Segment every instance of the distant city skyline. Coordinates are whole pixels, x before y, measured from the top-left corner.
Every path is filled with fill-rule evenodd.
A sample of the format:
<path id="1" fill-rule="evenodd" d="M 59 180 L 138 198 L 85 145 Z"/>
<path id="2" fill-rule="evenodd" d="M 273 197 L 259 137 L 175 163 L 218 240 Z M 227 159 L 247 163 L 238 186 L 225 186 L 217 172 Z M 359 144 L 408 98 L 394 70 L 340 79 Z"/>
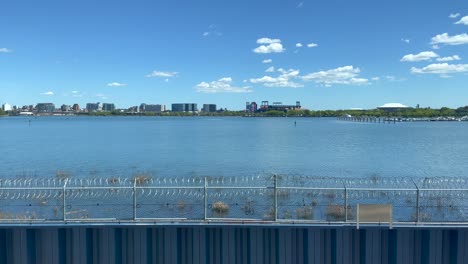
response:
<path id="1" fill-rule="evenodd" d="M 57 106 L 78 104 L 82 106 L 92 102 L 113 103 L 119 108 L 138 106 L 142 103 L 169 105 L 173 103 L 195 102 L 200 105 L 212 103 L 224 108 L 239 110 L 245 109 L 245 102 L 278 101 L 288 104 L 300 100 L 304 108 L 322 110 L 361 108 L 372 109 L 387 103 L 401 103 L 405 105 L 438 108 L 446 106 L 453 108 L 468 105 L 468 2 L 449 3 L 438 1 L 427 1 L 423 4 L 399 0 L 388 2 L 362 1 L 242 1 L 228 2 L 210 1 L 182 2 L 126 1 L 82 1 L 75 3 L 48 0 L 24 5 L 21 1 L 3 3 L 0 12 L 0 90 L 0 104 L 6 103 L 19 106 L 51 102 Z"/>

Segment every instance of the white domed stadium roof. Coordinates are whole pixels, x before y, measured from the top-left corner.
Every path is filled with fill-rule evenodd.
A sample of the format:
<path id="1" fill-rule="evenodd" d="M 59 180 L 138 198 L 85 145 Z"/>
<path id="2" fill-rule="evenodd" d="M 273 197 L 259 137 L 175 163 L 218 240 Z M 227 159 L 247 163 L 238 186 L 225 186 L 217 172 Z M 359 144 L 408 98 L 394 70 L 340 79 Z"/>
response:
<path id="1" fill-rule="evenodd" d="M 383 105 L 378 107 L 379 108 L 409 108 L 409 107 L 404 105 L 400 103 L 387 103 Z"/>

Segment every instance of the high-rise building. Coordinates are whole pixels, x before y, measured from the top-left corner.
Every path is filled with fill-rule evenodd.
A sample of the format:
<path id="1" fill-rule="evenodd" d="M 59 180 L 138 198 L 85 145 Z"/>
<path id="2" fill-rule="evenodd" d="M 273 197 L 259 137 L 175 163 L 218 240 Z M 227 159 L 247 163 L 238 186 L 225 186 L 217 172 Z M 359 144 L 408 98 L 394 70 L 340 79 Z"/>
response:
<path id="1" fill-rule="evenodd" d="M 139 112 L 145 112 L 146 110 L 146 108 L 147 104 L 143 103 L 142 103 L 139 108 Z"/>
<path id="2" fill-rule="evenodd" d="M 102 111 L 107 112 L 111 112 L 115 110 L 115 105 L 112 103 L 103 103 L 102 107 Z"/>
<path id="3" fill-rule="evenodd" d="M 102 110 L 102 106 L 101 103 L 97 102 L 99 103 L 87 103 L 86 108 L 87 112 L 93 112 L 100 111 Z"/>
<path id="4" fill-rule="evenodd" d="M 40 113 L 51 113 L 55 111 L 55 105 L 52 103 L 38 103 L 36 106 L 37 112 Z"/>
<path id="5" fill-rule="evenodd" d="M 194 112 L 198 111 L 197 106 L 197 104 L 193 103 L 175 103 L 177 104 L 172 104 L 172 108 L 171 108 L 173 112 Z"/>
<path id="6" fill-rule="evenodd" d="M 61 107 L 61 111 L 63 112 L 67 112 L 71 111 L 71 107 L 72 106 L 68 105 L 63 104 Z"/>
<path id="7" fill-rule="evenodd" d="M 72 108 L 74 112 L 79 112 L 80 110 L 80 106 L 78 104 L 74 104 Z"/>
<path id="8" fill-rule="evenodd" d="M 217 108 L 216 109 L 216 104 L 204 104 L 202 110 L 204 112 L 216 112 Z"/>
<path id="9" fill-rule="evenodd" d="M 255 112 L 257 111 L 257 107 L 258 107 L 256 102 L 246 102 L 246 112 Z"/>
<path id="10" fill-rule="evenodd" d="M 2 105 L 2 110 L 6 112 L 9 111 L 13 110 L 12 109 L 12 106 L 7 103 L 6 103 Z"/>

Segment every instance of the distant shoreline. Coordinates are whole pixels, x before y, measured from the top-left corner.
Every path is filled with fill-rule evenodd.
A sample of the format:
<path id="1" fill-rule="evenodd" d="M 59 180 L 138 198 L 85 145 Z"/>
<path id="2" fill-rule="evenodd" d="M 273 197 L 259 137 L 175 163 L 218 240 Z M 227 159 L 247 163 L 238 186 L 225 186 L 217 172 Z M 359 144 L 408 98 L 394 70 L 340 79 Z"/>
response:
<path id="1" fill-rule="evenodd" d="M 227 111 L 229 110 L 214 112 L 124 112 L 120 110 L 109 112 L 60 112 L 46 113 L 26 112 L 6 113 L 12 116 L 91 116 L 128 116 L 171 117 L 196 117 L 200 116 L 213 117 L 299 117 L 312 117 L 316 118 L 325 117 L 330 117 L 339 118 L 343 117 L 366 118 L 392 118 L 409 119 L 413 118 L 424 119 L 435 119 L 439 118 L 456 119 L 468 119 L 468 106 L 453 109 L 444 107 L 439 109 L 423 108 L 417 108 L 403 109 L 391 111 L 379 109 L 361 110 L 313 110 L 301 109 L 284 111 L 274 110 L 252 112 L 240 111 Z M 0 112 L 0 116 L 5 113 Z"/>
<path id="2" fill-rule="evenodd" d="M 91 118 L 95 117 L 99 118 L 136 117 L 159 118 L 168 118 L 172 117 L 187 118 L 291 118 L 324 119 L 337 119 L 343 121 L 354 122 L 377 123 L 413 122 L 457 122 L 461 121 L 465 122 L 468 121 L 468 117 L 457 118 L 455 117 L 427 117 L 413 118 L 391 117 L 355 117 L 349 118 L 345 117 L 325 116 L 279 116 L 257 115 L 253 116 L 245 115 L 233 115 L 229 116 L 217 115 L 88 115 L 78 114 L 80 115 L 72 114 L 65 115 L 59 114 L 41 114 L 37 115 L 8 115 L 0 116 L 0 118 L 16 117 L 29 118 L 56 117 L 56 118 L 71 117 L 80 117 Z"/>

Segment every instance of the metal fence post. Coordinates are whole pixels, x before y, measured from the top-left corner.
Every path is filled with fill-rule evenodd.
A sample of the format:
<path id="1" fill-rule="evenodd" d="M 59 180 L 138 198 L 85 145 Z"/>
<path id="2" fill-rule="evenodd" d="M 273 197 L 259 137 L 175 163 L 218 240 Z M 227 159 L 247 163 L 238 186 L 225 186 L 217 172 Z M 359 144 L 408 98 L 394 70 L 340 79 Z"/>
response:
<path id="1" fill-rule="evenodd" d="M 137 198 L 136 187 L 137 179 L 136 176 L 134 180 L 133 191 L 133 220 L 136 221 L 137 215 Z"/>
<path id="2" fill-rule="evenodd" d="M 342 180 L 344 191 L 344 210 L 345 218 L 345 222 L 347 222 L 348 218 L 348 199 L 347 192 L 346 183 Z"/>
<path id="3" fill-rule="evenodd" d="M 417 190 L 416 205 L 417 208 L 416 209 L 417 223 L 421 222 L 420 221 L 420 191 L 418 187 Z"/>
<path id="4" fill-rule="evenodd" d="M 205 176 L 204 181 L 204 220 L 207 220 L 207 186 L 208 188 L 207 183 L 207 179 Z"/>
<path id="5" fill-rule="evenodd" d="M 347 222 L 348 218 L 348 202 L 347 189 L 348 188 L 344 187 L 344 196 L 345 208 L 344 206 L 345 214 L 345 222 Z"/>
<path id="6" fill-rule="evenodd" d="M 63 192 L 63 221 L 66 221 L 66 187 L 69 179 L 67 178 L 65 181 L 62 192 Z"/>
<path id="7" fill-rule="evenodd" d="M 278 189 L 277 176 L 275 173 L 274 178 L 274 221 L 276 222 L 278 218 Z"/>
<path id="8" fill-rule="evenodd" d="M 419 223 L 420 221 L 420 190 L 418 186 L 413 179 L 411 179 L 416 188 L 416 223 Z"/>

